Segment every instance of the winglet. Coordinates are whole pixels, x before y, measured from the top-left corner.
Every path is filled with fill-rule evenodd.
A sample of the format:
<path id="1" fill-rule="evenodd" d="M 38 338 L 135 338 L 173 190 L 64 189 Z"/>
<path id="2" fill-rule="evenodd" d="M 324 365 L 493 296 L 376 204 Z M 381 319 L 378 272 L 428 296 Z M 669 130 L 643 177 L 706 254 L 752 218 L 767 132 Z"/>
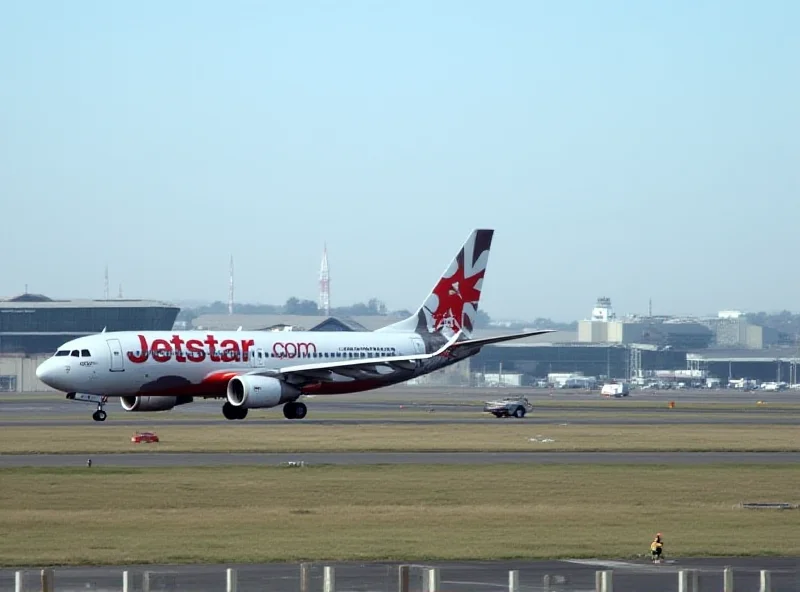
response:
<path id="1" fill-rule="evenodd" d="M 105 333 L 106 331 L 106 327 L 104 327 L 102 331 L 101 332 L 101 333 Z"/>

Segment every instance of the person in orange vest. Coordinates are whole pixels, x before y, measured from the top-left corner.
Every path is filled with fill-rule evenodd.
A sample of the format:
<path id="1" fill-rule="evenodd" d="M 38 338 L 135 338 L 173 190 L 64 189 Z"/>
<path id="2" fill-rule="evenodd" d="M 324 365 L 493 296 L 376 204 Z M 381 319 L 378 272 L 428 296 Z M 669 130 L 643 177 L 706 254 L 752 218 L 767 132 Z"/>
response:
<path id="1" fill-rule="evenodd" d="M 651 558 L 654 563 L 660 563 L 662 559 L 663 542 L 661 533 L 657 533 L 657 534 L 650 547 L 651 551 Z"/>

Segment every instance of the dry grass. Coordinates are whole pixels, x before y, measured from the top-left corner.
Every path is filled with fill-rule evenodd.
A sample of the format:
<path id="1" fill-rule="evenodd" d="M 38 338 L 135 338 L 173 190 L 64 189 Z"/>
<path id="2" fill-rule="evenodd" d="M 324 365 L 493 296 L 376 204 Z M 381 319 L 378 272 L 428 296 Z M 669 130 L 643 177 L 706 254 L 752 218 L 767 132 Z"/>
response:
<path id="1" fill-rule="evenodd" d="M 797 501 L 800 467 L 658 467 L 589 465 L 585 466 L 443 466 L 319 467 L 296 469 L 236 467 L 165 469 L 0 469 L 0 561 L 1 565 L 118 564 L 162 562 L 248 562 L 314 560 L 384 560 L 485 559 L 553 557 L 629 557 L 647 552 L 650 538 L 657 529 L 664 533 L 669 555 L 800 554 L 800 511 L 748 511 L 734 508 L 741 501 Z"/>
<path id="2" fill-rule="evenodd" d="M 238 423 L 215 426 L 154 425 L 161 440 L 158 444 L 132 444 L 129 439 L 136 429 L 130 427 L 90 424 L 73 427 L 3 427 L 0 431 L 0 453 L 107 453 L 130 452 L 258 452 L 435 451 L 800 451 L 800 440 L 797 426 L 663 425 L 632 426 L 533 424 L 495 420 L 492 425 L 407 425 L 385 424 L 351 425 L 311 425 L 293 422 L 282 425 L 261 426 Z M 552 438 L 554 442 L 533 442 L 532 438 Z"/>

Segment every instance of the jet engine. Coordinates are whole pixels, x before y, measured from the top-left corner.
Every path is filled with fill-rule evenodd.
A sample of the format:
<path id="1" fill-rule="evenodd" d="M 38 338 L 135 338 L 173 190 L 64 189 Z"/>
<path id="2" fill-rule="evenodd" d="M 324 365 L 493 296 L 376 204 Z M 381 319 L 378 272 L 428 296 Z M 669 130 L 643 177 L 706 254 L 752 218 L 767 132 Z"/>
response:
<path id="1" fill-rule="evenodd" d="M 275 378 L 249 375 L 235 376 L 227 384 L 227 400 L 232 406 L 242 408 L 268 408 L 296 400 L 301 394 L 299 390 Z"/>
<path id="2" fill-rule="evenodd" d="M 131 412 L 148 412 L 169 410 L 179 405 L 190 403 L 193 401 L 193 397 L 189 396 L 125 396 L 120 398 L 121 405 L 124 410 Z"/>

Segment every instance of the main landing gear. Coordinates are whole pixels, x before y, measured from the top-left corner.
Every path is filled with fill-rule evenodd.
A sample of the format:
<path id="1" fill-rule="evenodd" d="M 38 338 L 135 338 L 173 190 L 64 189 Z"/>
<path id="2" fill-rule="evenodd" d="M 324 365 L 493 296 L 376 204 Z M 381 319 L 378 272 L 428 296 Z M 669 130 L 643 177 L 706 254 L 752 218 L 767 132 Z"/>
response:
<path id="1" fill-rule="evenodd" d="M 306 417 L 307 413 L 307 407 L 304 403 L 296 402 L 291 402 L 284 405 L 283 410 L 284 416 L 288 419 L 302 419 Z M 222 412 L 224 417 L 229 420 L 243 420 L 247 415 L 249 409 L 245 408 L 232 406 L 229 402 L 225 402 L 222 407 Z"/>
<path id="2" fill-rule="evenodd" d="M 288 419 L 303 419 L 307 414 L 307 407 L 304 403 L 296 402 L 291 402 L 284 405 L 283 410 L 284 416 Z"/>
<path id="3" fill-rule="evenodd" d="M 228 401 L 223 404 L 222 410 L 224 417 L 229 420 L 243 420 L 247 416 L 248 410 L 247 408 L 233 406 Z"/>
<path id="4" fill-rule="evenodd" d="M 94 421 L 100 422 L 105 421 L 107 417 L 107 413 L 103 409 L 104 404 L 99 404 L 97 410 L 93 413 L 92 417 Z"/>

